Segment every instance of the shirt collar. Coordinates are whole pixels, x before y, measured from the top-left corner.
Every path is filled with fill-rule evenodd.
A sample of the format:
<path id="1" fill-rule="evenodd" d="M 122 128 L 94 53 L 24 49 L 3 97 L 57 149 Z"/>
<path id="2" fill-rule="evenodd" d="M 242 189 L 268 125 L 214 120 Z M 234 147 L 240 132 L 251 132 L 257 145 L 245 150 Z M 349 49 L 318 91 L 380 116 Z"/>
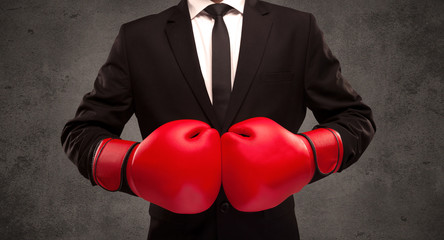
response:
<path id="1" fill-rule="evenodd" d="M 208 6 L 215 3 L 210 0 L 188 0 L 188 6 L 191 19 L 195 17 Z M 244 9 L 245 0 L 223 0 L 222 3 L 229 5 L 235 9 L 242 14 Z"/>

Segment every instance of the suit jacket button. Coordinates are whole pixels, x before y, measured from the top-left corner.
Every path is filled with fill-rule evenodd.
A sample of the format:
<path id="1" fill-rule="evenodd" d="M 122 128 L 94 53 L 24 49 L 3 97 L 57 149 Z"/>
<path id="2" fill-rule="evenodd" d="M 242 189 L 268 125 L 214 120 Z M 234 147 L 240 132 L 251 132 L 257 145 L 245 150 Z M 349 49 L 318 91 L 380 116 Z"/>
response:
<path id="1" fill-rule="evenodd" d="M 224 213 L 229 209 L 230 205 L 228 202 L 223 202 L 220 204 L 220 208 L 219 209 L 221 213 Z"/>

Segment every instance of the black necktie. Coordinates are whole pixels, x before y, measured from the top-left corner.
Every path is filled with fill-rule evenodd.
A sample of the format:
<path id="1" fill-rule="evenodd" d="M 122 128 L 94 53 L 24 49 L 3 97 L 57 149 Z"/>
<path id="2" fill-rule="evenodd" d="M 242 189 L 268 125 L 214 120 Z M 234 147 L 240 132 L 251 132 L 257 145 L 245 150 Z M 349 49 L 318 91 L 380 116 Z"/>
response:
<path id="1" fill-rule="evenodd" d="M 231 72 L 230 49 L 230 44 L 228 32 L 224 22 L 223 17 L 231 8 L 229 5 L 223 4 L 212 4 L 205 8 L 205 11 L 210 14 L 215 21 L 212 32 L 212 81 L 213 103 L 214 108 L 219 121 L 222 125 L 223 123 L 228 106 L 231 92 Z"/>

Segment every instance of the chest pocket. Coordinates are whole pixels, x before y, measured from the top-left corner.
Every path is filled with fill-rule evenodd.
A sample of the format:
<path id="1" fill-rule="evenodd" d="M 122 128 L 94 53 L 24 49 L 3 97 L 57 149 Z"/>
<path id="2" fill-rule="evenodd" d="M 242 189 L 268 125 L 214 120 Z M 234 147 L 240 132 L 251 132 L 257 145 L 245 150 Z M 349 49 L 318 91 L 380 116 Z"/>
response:
<path id="1" fill-rule="evenodd" d="M 291 83 L 294 75 L 293 72 L 276 72 L 272 73 L 266 73 L 262 74 L 260 78 L 260 82 L 268 84 L 279 83 Z"/>

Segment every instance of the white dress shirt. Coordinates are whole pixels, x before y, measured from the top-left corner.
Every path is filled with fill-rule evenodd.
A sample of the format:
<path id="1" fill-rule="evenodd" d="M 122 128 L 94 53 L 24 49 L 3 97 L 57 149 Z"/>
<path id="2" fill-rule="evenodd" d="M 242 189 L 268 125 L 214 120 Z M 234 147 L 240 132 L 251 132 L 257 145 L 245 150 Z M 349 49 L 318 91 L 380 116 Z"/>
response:
<path id="1" fill-rule="evenodd" d="M 209 5 L 214 4 L 214 2 L 207 0 L 188 0 L 188 4 L 195 42 L 200 66 L 210 100 L 213 101 L 212 86 L 212 31 L 214 23 L 214 19 L 207 13 L 203 10 Z M 243 15 L 245 0 L 224 0 L 222 3 L 229 5 L 233 8 L 226 13 L 223 18 L 229 34 L 230 42 L 231 74 L 231 87 L 233 88 L 239 53 L 241 38 Z"/>

